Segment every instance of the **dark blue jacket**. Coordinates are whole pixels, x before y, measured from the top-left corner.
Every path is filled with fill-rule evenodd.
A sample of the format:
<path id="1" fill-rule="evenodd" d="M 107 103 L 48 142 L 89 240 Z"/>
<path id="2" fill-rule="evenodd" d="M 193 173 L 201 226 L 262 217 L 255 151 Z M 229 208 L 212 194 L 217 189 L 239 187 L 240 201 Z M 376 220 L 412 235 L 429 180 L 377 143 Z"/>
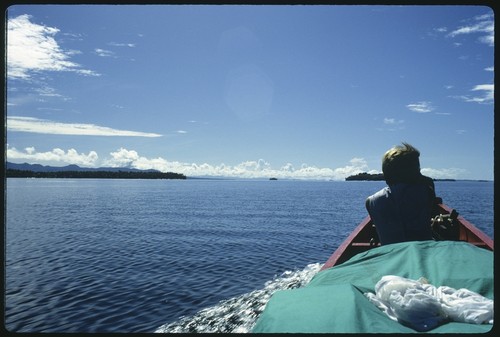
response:
<path id="1" fill-rule="evenodd" d="M 431 224 L 432 209 L 435 199 L 434 184 L 431 178 L 424 177 L 420 183 L 400 183 L 388 186 L 367 198 L 366 203 L 366 207 L 375 225 L 381 244 L 387 244 L 406 241 L 415 241 L 428 240 L 432 239 Z"/>

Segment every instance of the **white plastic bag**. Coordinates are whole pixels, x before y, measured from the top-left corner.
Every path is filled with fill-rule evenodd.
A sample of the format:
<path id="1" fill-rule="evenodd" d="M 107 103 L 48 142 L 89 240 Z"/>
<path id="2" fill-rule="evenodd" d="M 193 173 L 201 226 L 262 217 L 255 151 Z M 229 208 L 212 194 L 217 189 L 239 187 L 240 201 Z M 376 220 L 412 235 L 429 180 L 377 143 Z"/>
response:
<path id="1" fill-rule="evenodd" d="M 452 321 L 480 324 L 485 323 L 493 324 L 493 301 L 464 288 L 457 290 L 447 287 L 438 287 L 440 288 L 446 288 L 439 292 L 441 304 L 443 308 Z"/>
<path id="2" fill-rule="evenodd" d="M 437 288 L 429 283 L 425 278 L 414 280 L 392 275 L 385 275 L 375 286 L 375 294 L 365 293 L 368 299 L 392 319 L 400 322 L 418 331 L 427 331 L 449 320 L 459 322 L 480 324 L 485 323 L 493 324 L 493 301 L 469 290 L 465 289 L 456 290 L 450 287 L 442 286 Z"/>

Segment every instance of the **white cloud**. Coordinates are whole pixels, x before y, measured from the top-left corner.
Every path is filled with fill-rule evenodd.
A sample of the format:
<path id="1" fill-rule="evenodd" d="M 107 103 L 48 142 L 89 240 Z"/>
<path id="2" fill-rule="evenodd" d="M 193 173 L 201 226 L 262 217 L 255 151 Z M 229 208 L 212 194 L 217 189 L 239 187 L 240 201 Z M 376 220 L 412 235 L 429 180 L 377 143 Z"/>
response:
<path id="1" fill-rule="evenodd" d="M 87 136 L 118 136 L 141 137 L 161 137 L 162 135 L 154 133 L 149 133 L 114 129 L 107 127 L 90 124 L 68 123 L 64 123 L 28 117 L 11 116 L 7 118 L 7 130 L 15 132 L 23 132 L 47 134 L 74 135 Z"/>
<path id="2" fill-rule="evenodd" d="M 234 178 L 266 178 L 274 177 L 285 179 L 314 180 L 343 180 L 348 176 L 363 172 L 374 173 L 381 173 L 375 170 L 369 170 L 366 160 L 362 158 L 354 158 L 349 161 L 348 165 L 334 169 L 330 168 L 324 168 L 303 164 L 297 170 L 290 162 L 275 170 L 270 163 L 262 159 L 255 161 L 246 161 L 234 166 L 222 164 L 218 165 L 189 163 L 184 163 L 176 161 L 169 161 L 161 157 L 149 158 L 142 156 L 136 151 L 122 148 L 110 153 L 110 157 L 100 160 L 96 152 L 91 150 L 88 154 L 78 153 L 75 149 L 63 150 L 58 148 L 45 152 L 37 152 L 34 147 L 25 148 L 22 152 L 7 145 L 7 161 L 24 161 L 47 164 L 58 163 L 66 165 L 73 164 L 89 167 L 125 167 L 141 169 L 154 169 L 164 172 L 171 172 L 182 173 L 189 177 L 204 176 L 212 176 Z M 422 168 L 422 174 L 439 179 L 460 179 L 466 176 L 467 170 L 456 168 L 433 169 L 429 168 Z"/>
<path id="3" fill-rule="evenodd" d="M 125 47 L 134 48 L 136 45 L 132 43 L 123 43 L 111 42 L 107 44 L 110 44 L 108 45 L 119 47 Z"/>
<path id="4" fill-rule="evenodd" d="M 367 163 L 364 158 L 354 158 L 349 161 L 349 165 L 339 168 L 334 169 L 334 180 L 342 180 L 346 177 L 352 175 L 358 174 L 363 172 L 374 173 L 380 173 L 374 170 L 369 170 Z"/>
<path id="5" fill-rule="evenodd" d="M 448 168 L 440 169 L 426 168 L 422 168 L 421 171 L 422 174 L 431 177 L 435 179 L 464 179 L 467 173 L 467 170 L 458 168 Z"/>
<path id="6" fill-rule="evenodd" d="M 483 70 L 487 71 L 494 72 L 494 66 L 490 66 L 492 67 L 488 67 Z"/>
<path id="7" fill-rule="evenodd" d="M 105 57 L 111 57 L 115 55 L 114 52 L 111 51 L 98 48 L 97 49 L 96 47 L 95 52 L 98 56 Z"/>
<path id="8" fill-rule="evenodd" d="M 493 15 L 485 14 L 474 18 L 472 23 L 468 25 L 460 27 L 448 33 L 448 36 L 453 37 L 453 38 L 460 35 L 475 34 L 480 34 L 478 41 L 482 43 L 488 44 L 490 46 L 494 46 L 494 26 Z"/>
<path id="9" fill-rule="evenodd" d="M 299 169 L 295 169 L 293 165 L 288 163 L 277 169 L 273 168 L 270 163 L 262 159 L 255 161 L 246 161 L 234 166 L 227 165 L 223 163 L 219 165 L 213 165 L 206 163 L 202 164 L 174 162 L 168 161 L 162 158 L 149 159 L 136 155 L 136 151 L 129 151 L 121 148 L 117 153 L 112 154 L 113 160 L 118 163 L 141 169 L 156 169 L 165 172 L 173 172 L 182 173 L 188 176 L 216 176 L 238 178 L 268 178 L 273 177 L 287 179 L 304 179 L 327 180 L 342 180 L 349 175 L 367 171 L 367 162 L 360 158 L 355 158 L 350 161 L 349 165 L 337 169 L 323 168 L 302 164 Z M 113 161 L 106 162 L 113 167 Z"/>
<path id="10" fill-rule="evenodd" d="M 474 91 L 484 91 L 485 93 L 485 98 L 488 100 L 493 100 L 494 96 L 494 84 L 483 84 L 481 85 L 477 85 L 471 90 Z"/>
<path id="11" fill-rule="evenodd" d="M 55 91 L 57 90 L 47 85 L 45 85 L 37 88 L 32 89 L 40 96 L 43 97 L 57 97 L 67 101 L 70 98 L 65 97 Z"/>
<path id="12" fill-rule="evenodd" d="M 57 148 L 47 152 L 37 152 L 34 147 L 28 147 L 23 150 L 25 151 L 20 151 L 13 147 L 7 147 L 7 160 L 23 160 L 35 163 L 45 163 L 47 162 L 54 163 L 74 164 L 86 167 L 94 167 L 99 158 L 95 151 L 91 151 L 87 154 L 83 153 L 79 153 L 74 149 L 68 149 L 67 151 Z"/>
<path id="13" fill-rule="evenodd" d="M 122 148 L 110 153 L 108 157 L 98 161 L 99 157 L 95 151 L 91 151 L 87 154 L 79 154 L 73 149 L 66 151 L 57 148 L 47 152 L 37 152 L 34 147 L 27 148 L 23 151 L 19 151 L 14 148 L 7 146 L 7 160 L 16 162 L 23 161 L 48 164 L 56 163 L 73 164 L 94 167 L 125 167 L 141 169 L 153 169 L 165 172 L 171 172 L 182 173 L 189 177 L 202 176 L 211 176 L 235 178 L 267 178 L 274 177 L 286 179 L 331 180 L 344 180 L 347 176 L 363 172 L 378 173 L 377 171 L 369 171 L 366 161 L 362 158 L 354 158 L 350 160 L 348 165 L 338 168 L 324 168 L 303 164 L 297 170 L 290 162 L 275 170 L 269 162 L 262 159 L 255 161 L 248 161 L 232 166 L 222 163 L 218 165 L 189 163 L 184 163 L 176 161 L 169 161 L 161 157 L 149 158 L 142 156 L 136 151 Z"/>
<path id="14" fill-rule="evenodd" d="M 394 118 L 390 118 L 386 117 L 383 120 L 383 125 L 384 123 L 385 127 L 379 128 L 376 129 L 379 131 L 389 131 L 394 132 L 392 131 L 402 130 L 405 128 L 404 124 L 404 120 L 398 120 Z"/>
<path id="15" fill-rule="evenodd" d="M 110 167 L 130 167 L 132 163 L 137 162 L 140 158 L 137 152 L 132 150 L 132 151 L 127 150 L 121 147 L 118 151 L 110 153 L 111 157 L 111 159 L 106 160 L 103 166 Z"/>
<path id="16" fill-rule="evenodd" d="M 397 120 L 394 118 L 389 118 L 385 117 L 383 123 L 384 121 L 384 124 L 390 125 L 394 125 L 403 124 L 404 122 L 404 120 Z"/>
<path id="17" fill-rule="evenodd" d="M 425 113 L 430 112 L 434 110 L 434 106 L 433 108 L 430 102 L 421 101 L 423 102 L 411 103 L 406 106 L 409 110 L 420 113 Z"/>
<path id="18" fill-rule="evenodd" d="M 234 166 L 223 164 L 218 165 L 189 163 L 184 163 L 176 161 L 169 161 L 161 157 L 149 158 L 142 156 L 136 151 L 122 148 L 110 153 L 108 158 L 100 159 L 95 151 L 91 151 L 87 154 L 78 152 L 74 149 L 63 150 L 58 148 L 45 152 L 37 152 L 35 147 L 28 147 L 21 151 L 7 145 L 7 160 L 16 162 L 23 161 L 53 165 L 58 163 L 62 165 L 75 164 L 87 167 L 125 167 L 141 169 L 153 169 L 165 172 L 171 172 L 182 173 L 189 177 L 206 176 L 237 178 L 261 178 L 266 179 L 272 177 L 283 179 L 314 180 L 343 180 L 348 176 L 363 172 L 374 173 L 381 173 L 375 170 L 370 170 L 365 159 L 356 157 L 350 160 L 346 166 L 337 168 L 321 168 L 313 165 L 303 164 L 299 168 L 295 168 L 290 162 L 276 169 L 268 162 L 262 159 L 254 161 L 246 161 Z M 458 168 L 444 168 L 440 169 L 422 168 L 422 174 L 439 179 L 462 179 L 468 174 L 466 170 Z"/>
<path id="19" fill-rule="evenodd" d="M 54 38 L 59 31 L 57 28 L 40 25 L 30 22 L 31 16 L 26 14 L 14 18 L 10 18 L 7 23 L 7 74 L 8 78 L 19 79 L 29 79 L 32 72 L 49 71 L 70 71 L 85 75 L 99 76 L 93 70 L 81 69 L 80 65 L 69 60 L 71 55 L 77 53 L 73 50 L 67 51 L 62 49 Z"/>
<path id="20" fill-rule="evenodd" d="M 494 84 L 483 84 L 481 85 L 477 85 L 473 88 L 470 90 L 474 92 L 478 92 L 482 93 L 482 94 L 474 96 L 468 95 L 456 96 L 454 97 L 462 100 L 466 102 L 470 102 L 484 104 L 490 104 L 494 102 Z"/>

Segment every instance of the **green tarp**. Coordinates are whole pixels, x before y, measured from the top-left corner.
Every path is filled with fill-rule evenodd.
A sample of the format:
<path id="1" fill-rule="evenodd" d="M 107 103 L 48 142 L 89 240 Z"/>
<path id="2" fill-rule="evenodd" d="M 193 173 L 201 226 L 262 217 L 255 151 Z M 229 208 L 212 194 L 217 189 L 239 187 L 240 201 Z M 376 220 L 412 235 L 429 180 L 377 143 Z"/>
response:
<path id="1" fill-rule="evenodd" d="M 340 265 L 318 273 L 309 284 L 302 288 L 278 291 L 271 298 L 253 329 L 253 333 L 410 333 L 416 331 L 390 319 L 364 296 L 364 292 L 374 292 L 375 284 L 385 275 L 395 275 L 415 280 L 424 276 L 434 287 L 447 286 L 457 289 L 466 288 L 493 300 L 493 252 L 463 242 L 443 241 L 419 241 L 393 244 L 379 247 L 357 255 Z M 491 330 L 493 325 L 485 324 L 480 325 L 451 322 L 439 326 L 427 332 L 434 333 L 483 333 Z"/>

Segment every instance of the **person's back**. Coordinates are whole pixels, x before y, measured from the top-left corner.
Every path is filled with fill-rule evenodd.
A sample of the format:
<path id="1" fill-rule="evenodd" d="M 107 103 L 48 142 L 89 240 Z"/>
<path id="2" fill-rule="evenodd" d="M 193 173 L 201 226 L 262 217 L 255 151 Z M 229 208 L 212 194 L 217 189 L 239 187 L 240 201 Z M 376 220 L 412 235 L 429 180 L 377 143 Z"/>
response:
<path id="1" fill-rule="evenodd" d="M 431 220 L 433 203 L 435 199 L 434 184 L 431 179 L 420 174 L 419 152 L 409 144 L 403 144 L 403 147 L 396 147 L 386 152 L 383 159 L 383 172 L 388 186 L 366 199 L 366 208 L 375 225 L 381 244 L 387 244 L 406 241 L 427 240 L 432 239 Z"/>

